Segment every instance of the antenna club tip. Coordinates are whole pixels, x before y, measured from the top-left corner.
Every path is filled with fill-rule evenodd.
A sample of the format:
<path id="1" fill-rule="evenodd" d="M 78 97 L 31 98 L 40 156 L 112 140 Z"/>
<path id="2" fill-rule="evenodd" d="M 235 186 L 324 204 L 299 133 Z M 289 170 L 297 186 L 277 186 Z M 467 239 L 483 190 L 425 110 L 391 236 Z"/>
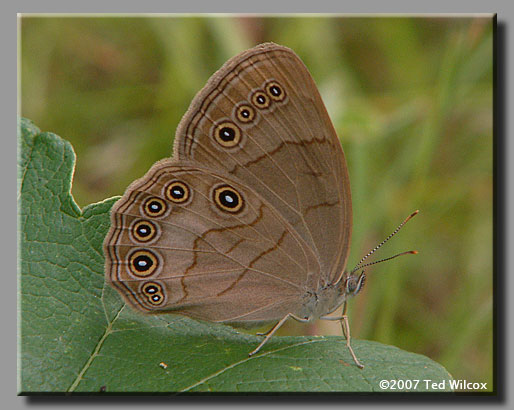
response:
<path id="1" fill-rule="evenodd" d="M 418 214 L 419 212 L 419 210 L 416 210 L 409 216 L 412 217 Z"/>
<path id="2" fill-rule="evenodd" d="M 413 251 L 408 252 L 411 254 L 418 254 L 418 251 L 417 250 L 413 250 Z"/>

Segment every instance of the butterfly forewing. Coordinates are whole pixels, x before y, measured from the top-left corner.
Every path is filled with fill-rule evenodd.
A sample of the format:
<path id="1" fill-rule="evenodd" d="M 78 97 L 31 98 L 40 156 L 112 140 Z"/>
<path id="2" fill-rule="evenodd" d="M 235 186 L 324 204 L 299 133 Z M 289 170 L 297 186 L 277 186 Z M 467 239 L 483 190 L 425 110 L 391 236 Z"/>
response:
<path id="1" fill-rule="evenodd" d="M 319 262 L 322 282 L 332 283 L 345 267 L 350 242 L 352 213 L 350 189 L 345 159 L 341 146 L 315 84 L 304 64 L 290 49 L 273 44 L 265 44 L 243 53 L 228 61 L 211 79 L 195 98 L 176 131 L 175 154 L 176 159 L 192 161 L 216 170 L 221 170 L 252 188 L 289 222 L 314 252 Z"/>

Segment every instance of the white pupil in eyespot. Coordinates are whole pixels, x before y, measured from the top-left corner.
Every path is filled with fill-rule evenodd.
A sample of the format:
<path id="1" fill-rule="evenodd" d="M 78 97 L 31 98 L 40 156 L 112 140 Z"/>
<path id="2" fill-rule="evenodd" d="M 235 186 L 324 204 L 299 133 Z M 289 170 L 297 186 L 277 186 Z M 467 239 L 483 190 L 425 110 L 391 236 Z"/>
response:
<path id="1" fill-rule="evenodd" d="M 225 201 L 231 203 L 235 202 L 234 201 L 234 198 L 228 195 L 225 195 Z"/>
<path id="2" fill-rule="evenodd" d="M 144 260 L 140 260 L 137 262 L 140 267 L 145 267 L 147 264 L 148 263 Z"/>

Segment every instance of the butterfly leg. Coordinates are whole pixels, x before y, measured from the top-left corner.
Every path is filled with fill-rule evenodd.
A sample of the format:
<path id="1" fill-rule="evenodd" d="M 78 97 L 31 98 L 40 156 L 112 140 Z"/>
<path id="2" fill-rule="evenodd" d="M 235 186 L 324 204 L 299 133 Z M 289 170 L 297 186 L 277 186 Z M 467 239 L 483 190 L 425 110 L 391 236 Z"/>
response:
<path id="1" fill-rule="evenodd" d="M 271 329 L 266 332 L 257 332 L 256 335 L 259 336 L 266 336 L 273 330 L 274 326 Z"/>
<path id="2" fill-rule="evenodd" d="M 336 320 L 340 321 L 342 329 L 343 334 L 346 340 L 346 344 L 349 351 L 355 363 L 362 370 L 364 366 L 357 358 L 351 346 L 350 340 L 351 340 L 349 323 L 347 314 L 347 302 L 344 302 L 342 316 L 338 317 L 322 317 L 319 319 L 328 320 Z"/>
<path id="3" fill-rule="evenodd" d="M 350 330 L 348 318 L 347 313 L 346 315 L 347 309 L 347 302 L 344 302 L 343 312 L 342 316 L 341 325 L 343 332 L 344 335 L 346 339 L 346 344 L 355 363 L 360 369 L 363 369 L 364 367 L 357 358 L 350 343 Z"/>
<path id="4" fill-rule="evenodd" d="M 264 340 L 258 345 L 256 349 L 249 353 L 249 357 L 250 357 L 257 353 L 262 347 L 274 334 L 287 320 L 287 319 L 292 318 L 300 322 L 304 323 L 310 321 L 307 319 L 301 318 L 291 313 L 288 313 L 285 317 L 280 320 L 276 325 L 271 328 L 268 332 L 264 333 L 259 333 L 256 335 L 265 336 Z"/>

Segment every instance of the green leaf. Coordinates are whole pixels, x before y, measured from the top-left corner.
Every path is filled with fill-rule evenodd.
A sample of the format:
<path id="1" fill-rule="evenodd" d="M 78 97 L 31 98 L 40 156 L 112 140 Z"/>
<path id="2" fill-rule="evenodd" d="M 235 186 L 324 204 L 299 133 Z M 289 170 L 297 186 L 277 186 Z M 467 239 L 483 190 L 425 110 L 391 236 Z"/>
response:
<path id="1" fill-rule="evenodd" d="M 446 380 L 445 389 L 449 390 L 448 380 L 452 378 L 443 367 L 423 356 L 374 342 L 353 340 L 354 351 L 366 367 L 362 371 L 353 363 L 342 337 L 274 337 L 256 356 L 249 358 L 248 353 L 255 348 L 260 339 L 256 336 L 241 333 L 227 326 L 196 321 L 175 315 L 142 315 L 125 306 L 118 294 L 105 283 L 102 243 L 109 227 L 109 211 L 117 198 L 108 199 L 80 210 L 70 194 L 75 158 L 71 145 L 53 133 L 43 133 L 28 120 L 22 119 L 19 126 L 19 145 L 18 186 L 20 241 L 20 328 L 19 391 L 24 394 L 38 392 L 226 392 L 402 391 L 401 385 L 381 391 L 379 381 L 419 380 L 416 390 L 408 387 L 402 390 L 426 391 L 431 389 L 423 380 L 440 383 Z"/>

